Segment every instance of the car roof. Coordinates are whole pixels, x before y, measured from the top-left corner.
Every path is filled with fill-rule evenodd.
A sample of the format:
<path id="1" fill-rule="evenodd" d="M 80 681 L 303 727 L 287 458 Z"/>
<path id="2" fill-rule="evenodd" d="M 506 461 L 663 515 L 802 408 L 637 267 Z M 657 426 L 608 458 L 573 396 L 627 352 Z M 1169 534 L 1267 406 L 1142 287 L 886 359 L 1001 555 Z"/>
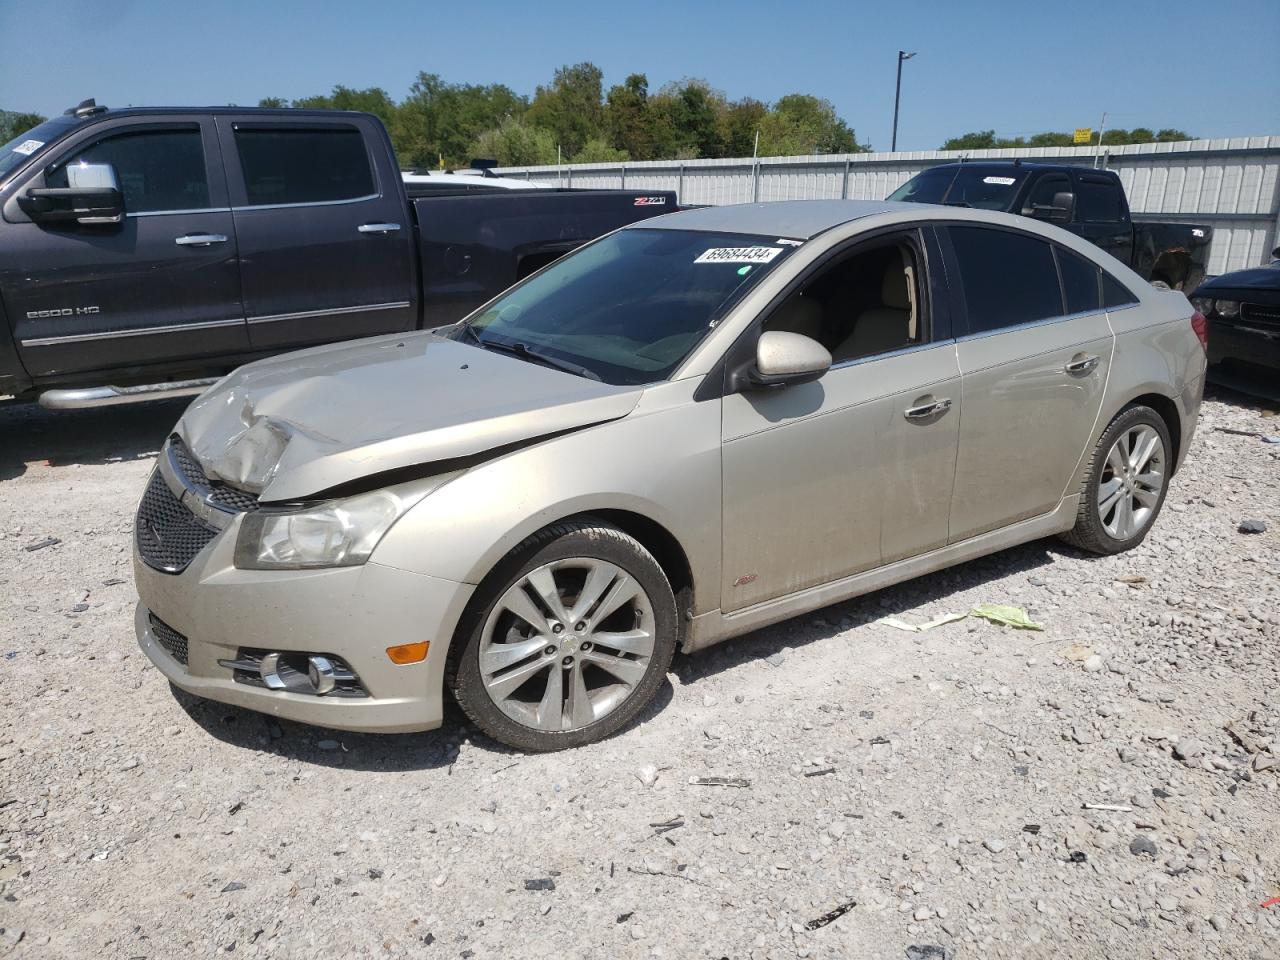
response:
<path id="1" fill-rule="evenodd" d="M 923 173 L 941 170 L 973 169 L 982 171 L 995 170 L 1006 171 L 1011 169 L 1064 172 L 1075 171 L 1086 174 L 1119 178 L 1115 171 L 1104 169 L 1095 169 L 1079 164 L 1051 163 L 1017 160 L 984 159 L 959 161 L 937 164 L 922 169 L 919 173 Z"/>
<path id="2" fill-rule="evenodd" d="M 776 236 L 785 238 L 808 239 L 829 229 L 854 220 L 879 214 L 920 210 L 921 204 L 880 201 L 853 200 L 793 200 L 706 207 L 693 209 L 648 219 L 631 225 L 625 229 L 674 229 Z"/>

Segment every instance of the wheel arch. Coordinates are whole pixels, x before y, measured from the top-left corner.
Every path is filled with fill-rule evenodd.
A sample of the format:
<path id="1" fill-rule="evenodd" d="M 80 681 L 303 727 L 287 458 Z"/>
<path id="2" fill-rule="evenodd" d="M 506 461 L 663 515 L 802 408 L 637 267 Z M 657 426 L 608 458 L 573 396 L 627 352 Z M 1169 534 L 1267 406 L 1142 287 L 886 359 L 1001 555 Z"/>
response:
<path id="1" fill-rule="evenodd" d="M 1170 474 L 1176 473 L 1182 449 L 1182 421 L 1176 401 L 1166 395 L 1154 392 L 1144 392 L 1130 399 L 1120 406 L 1109 421 L 1124 410 L 1136 406 L 1147 406 L 1160 415 L 1167 428 L 1173 448 L 1169 461 L 1172 466 Z"/>
<path id="2" fill-rule="evenodd" d="M 650 516 L 635 510 L 616 507 L 580 507 L 549 518 L 543 517 L 535 528 L 512 533 L 503 539 L 509 546 L 476 572 L 473 582 L 483 585 L 515 547 L 548 528 L 568 522 L 598 521 L 617 528 L 640 543 L 656 560 L 670 584 L 676 599 L 679 630 L 679 643 L 683 645 L 694 606 L 695 584 L 692 564 L 687 549 L 667 526 Z"/>

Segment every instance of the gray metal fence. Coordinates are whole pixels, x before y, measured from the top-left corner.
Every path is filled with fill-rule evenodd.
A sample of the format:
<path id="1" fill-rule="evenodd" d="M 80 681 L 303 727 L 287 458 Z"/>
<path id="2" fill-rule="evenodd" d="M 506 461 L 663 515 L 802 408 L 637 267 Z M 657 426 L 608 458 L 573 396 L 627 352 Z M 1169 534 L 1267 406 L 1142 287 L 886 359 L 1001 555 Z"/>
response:
<path id="1" fill-rule="evenodd" d="M 882 199 L 921 169 L 965 157 L 975 160 L 1021 158 L 1090 165 L 1096 160 L 1120 174 L 1134 215 L 1142 219 L 1189 220 L 1215 228 L 1208 272 L 1216 274 L 1264 263 L 1280 239 L 1280 136 L 1271 136 L 1108 147 L 1099 159 L 1092 148 L 1026 148 L 959 152 L 935 151 L 772 158 L 669 161 L 502 168 L 496 173 L 571 187 L 675 190 L 683 204 L 720 204 L 791 199 Z"/>

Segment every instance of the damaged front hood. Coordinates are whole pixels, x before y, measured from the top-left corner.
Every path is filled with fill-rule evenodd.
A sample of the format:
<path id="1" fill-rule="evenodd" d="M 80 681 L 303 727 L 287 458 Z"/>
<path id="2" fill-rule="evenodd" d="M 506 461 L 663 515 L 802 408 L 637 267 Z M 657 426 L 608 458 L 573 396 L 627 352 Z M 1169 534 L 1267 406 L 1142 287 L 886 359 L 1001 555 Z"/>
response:
<path id="1" fill-rule="evenodd" d="M 473 456 L 502 447 L 627 416 L 639 398 L 642 388 L 608 385 L 422 332 L 312 349 L 247 365 L 224 379 L 190 405 L 177 429 L 208 475 L 273 502 L 298 499 L 377 473 Z"/>

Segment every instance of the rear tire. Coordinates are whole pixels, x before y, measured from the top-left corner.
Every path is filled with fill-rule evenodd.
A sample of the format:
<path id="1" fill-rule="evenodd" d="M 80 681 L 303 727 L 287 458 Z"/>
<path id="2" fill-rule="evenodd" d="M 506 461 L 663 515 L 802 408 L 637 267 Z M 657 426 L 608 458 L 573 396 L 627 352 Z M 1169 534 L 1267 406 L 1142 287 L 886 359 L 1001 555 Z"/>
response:
<path id="1" fill-rule="evenodd" d="M 654 696 L 665 679 L 677 644 L 678 620 L 674 593 L 661 567 L 645 547 L 624 532 L 591 517 L 547 527 L 516 547 L 481 585 L 458 626 L 447 674 L 455 698 L 469 718 L 491 737 L 521 751 L 544 752 L 584 745 L 610 736 L 630 724 Z"/>
<path id="2" fill-rule="evenodd" d="M 1093 451 L 1083 483 L 1075 526 L 1061 538 L 1082 549 L 1104 555 L 1116 554 L 1138 546 L 1150 530 L 1164 502 L 1172 469 L 1172 445 L 1167 425 L 1157 412 L 1147 406 L 1135 405 L 1123 409 L 1109 424 Z"/>

